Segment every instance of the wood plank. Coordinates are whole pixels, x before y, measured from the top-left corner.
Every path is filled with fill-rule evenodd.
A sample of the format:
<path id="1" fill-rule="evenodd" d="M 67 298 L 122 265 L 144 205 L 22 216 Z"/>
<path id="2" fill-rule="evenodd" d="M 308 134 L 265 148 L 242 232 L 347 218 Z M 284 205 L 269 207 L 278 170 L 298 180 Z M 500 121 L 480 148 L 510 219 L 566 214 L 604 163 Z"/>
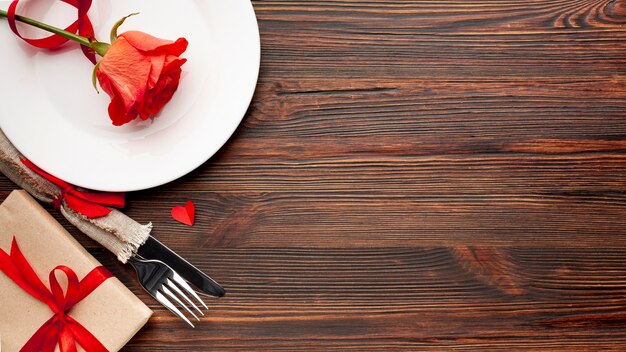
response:
<path id="1" fill-rule="evenodd" d="M 255 7 L 260 23 L 264 53 L 264 74 L 300 79 L 321 77 L 367 77 L 374 78 L 397 77 L 467 77 L 484 76 L 499 77 L 544 75 L 550 77 L 592 76 L 609 76 L 616 73 L 623 59 L 622 43 L 624 34 L 620 27 L 625 23 L 623 3 L 616 1 L 595 1 L 583 2 L 534 0 L 514 1 L 475 1 L 470 3 L 462 1 L 431 2 L 417 1 L 278 1 L 255 1 Z"/>

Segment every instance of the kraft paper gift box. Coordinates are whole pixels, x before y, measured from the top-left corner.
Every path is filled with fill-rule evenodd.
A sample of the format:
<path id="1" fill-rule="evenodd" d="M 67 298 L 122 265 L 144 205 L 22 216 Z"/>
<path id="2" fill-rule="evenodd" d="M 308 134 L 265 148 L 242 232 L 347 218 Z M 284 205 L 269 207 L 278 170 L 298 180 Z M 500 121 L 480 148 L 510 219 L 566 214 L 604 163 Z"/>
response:
<path id="1" fill-rule="evenodd" d="M 21 251 L 43 283 L 50 289 L 48 278 L 50 271 L 59 265 L 64 265 L 72 269 L 77 275 L 79 280 L 100 264 L 44 209 L 23 190 L 12 192 L 0 206 L 0 248 L 9 254 L 14 235 Z M 131 292 L 116 277 L 110 277 L 73 307 L 68 314 L 77 321 L 101 342 L 110 351 L 118 351 L 135 335 L 151 316 L 152 311 Z M 31 337 L 53 314 L 47 304 L 36 299 L 27 293 L 0 270 L 0 351 L 5 352 L 19 351 Z M 66 291 L 67 281 L 63 274 L 56 275 L 62 288 Z M 77 344 L 79 352 L 85 350 Z"/>

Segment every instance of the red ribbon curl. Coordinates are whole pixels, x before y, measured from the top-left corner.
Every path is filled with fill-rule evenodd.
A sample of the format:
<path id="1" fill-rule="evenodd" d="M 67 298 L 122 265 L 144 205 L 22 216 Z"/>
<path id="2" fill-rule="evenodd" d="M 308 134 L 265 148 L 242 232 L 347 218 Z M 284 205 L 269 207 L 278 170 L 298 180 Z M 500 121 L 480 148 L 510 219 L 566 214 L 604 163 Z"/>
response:
<path id="1" fill-rule="evenodd" d="M 88 17 L 87 13 L 92 4 L 92 0 L 60 0 L 78 9 L 78 19 L 69 26 L 65 28 L 66 31 L 80 35 L 89 39 L 95 39 L 94 29 L 91 22 Z M 17 36 L 33 46 L 40 48 L 51 49 L 59 46 L 70 40 L 57 34 L 52 35 L 48 37 L 40 39 L 33 39 L 25 38 L 18 32 L 16 21 L 16 11 L 19 0 L 14 0 L 7 10 L 7 19 L 11 29 Z M 88 47 L 81 45 L 81 49 L 85 55 L 91 62 L 95 64 L 96 60 L 94 52 Z"/>
<path id="2" fill-rule="evenodd" d="M 50 290 L 44 285 L 18 247 L 15 237 L 13 237 L 10 253 L 9 255 L 0 248 L 0 270 L 21 288 L 36 299 L 47 304 L 54 315 L 38 329 L 21 349 L 20 352 L 53 352 L 57 344 L 62 352 L 76 352 L 76 342 L 87 351 L 108 352 L 102 343 L 77 321 L 67 314 L 72 307 L 94 291 L 100 285 L 113 275 L 103 266 L 96 267 L 80 281 L 72 269 L 66 266 L 60 265 L 49 272 Z M 68 280 L 67 292 L 65 296 L 55 274 L 57 270 L 65 274 Z"/>
<path id="3" fill-rule="evenodd" d="M 54 184 L 60 188 L 61 192 L 58 197 L 52 204 L 58 209 L 63 201 L 73 210 L 89 218 L 96 218 L 108 215 L 112 210 L 107 207 L 123 208 L 125 203 L 124 197 L 124 193 L 114 192 L 90 192 L 76 189 L 74 186 L 58 178 L 47 173 L 28 160 L 20 157 L 21 162 L 31 170 Z"/>

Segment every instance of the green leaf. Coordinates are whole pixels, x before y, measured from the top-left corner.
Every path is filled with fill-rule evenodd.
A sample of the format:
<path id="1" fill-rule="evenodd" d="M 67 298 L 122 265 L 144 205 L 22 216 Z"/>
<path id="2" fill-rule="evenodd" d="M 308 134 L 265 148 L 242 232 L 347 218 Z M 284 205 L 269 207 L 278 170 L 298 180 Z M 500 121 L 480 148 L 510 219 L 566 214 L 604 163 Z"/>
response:
<path id="1" fill-rule="evenodd" d="M 99 61 L 94 67 L 92 74 L 92 82 L 95 89 L 98 94 L 99 94 L 99 91 L 97 85 L 97 71 L 99 67 L 100 63 Z"/>
<path id="2" fill-rule="evenodd" d="M 120 26 L 124 23 L 126 19 L 132 16 L 138 15 L 140 13 L 136 12 L 138 13 L 132 13 L 122 18 L 117 22 L 115 24 L 112 28 L 111 30 L 110 37 L 111 44 L 114 43 L 117 38 L 117 31 Z"/>

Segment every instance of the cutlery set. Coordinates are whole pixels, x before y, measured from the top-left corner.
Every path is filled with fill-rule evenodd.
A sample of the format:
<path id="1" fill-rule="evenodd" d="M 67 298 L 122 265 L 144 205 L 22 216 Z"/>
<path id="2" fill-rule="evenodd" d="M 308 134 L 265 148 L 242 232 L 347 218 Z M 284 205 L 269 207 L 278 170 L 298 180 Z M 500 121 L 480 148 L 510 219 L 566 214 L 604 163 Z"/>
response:
<path id="1" fill-rule="evenodd" d="M 147 240 L 138 250 L 137 254 L 129 259 L 128 263 L 135 269 L 141 286 L 155 299 L 174 314 L 192 327 L 195 327 L 190 320 L 181 310 L 186 311 L 188 315 L 199 321 L 199 317 L 192 311 L 196 311 L 200 314 L 205 315 L 200 308 L 209 309 L 189 283 L 198 289 L 201 294 L 213 297 L 224 297 L 225 291 L 218 283 L 150 235 Z"/>

